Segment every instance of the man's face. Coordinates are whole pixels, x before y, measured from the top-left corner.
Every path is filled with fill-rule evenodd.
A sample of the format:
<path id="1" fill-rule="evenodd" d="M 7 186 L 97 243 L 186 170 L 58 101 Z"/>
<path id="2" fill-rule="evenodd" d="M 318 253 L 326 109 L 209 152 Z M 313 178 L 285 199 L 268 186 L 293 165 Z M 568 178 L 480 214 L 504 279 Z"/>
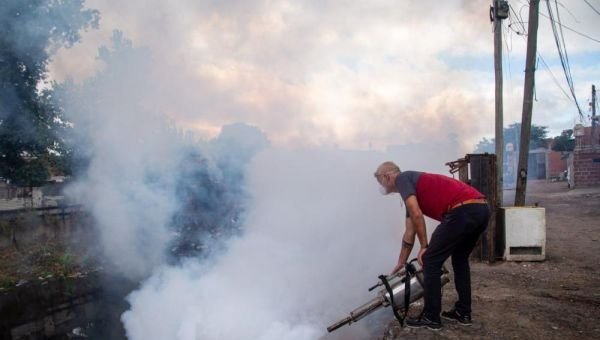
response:
<path id="1" fill-rule="evenodd" d="M 374 175 L 381 187 L 381 193 L 385 195 L 389 194 L 389 193 L 393 192 L 394 187 L 395 185 L 392 178 L 392 173 L 388 172 L 384 172 L 382 173 L 376 172 Z"/>

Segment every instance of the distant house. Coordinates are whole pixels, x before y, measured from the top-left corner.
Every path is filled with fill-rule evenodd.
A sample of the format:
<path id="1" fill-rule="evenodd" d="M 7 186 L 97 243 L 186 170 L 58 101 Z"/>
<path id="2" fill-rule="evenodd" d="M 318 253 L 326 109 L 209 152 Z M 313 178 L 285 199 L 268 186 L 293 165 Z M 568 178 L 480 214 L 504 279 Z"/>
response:
<path id="1" fill-rule="evenodd" d="M 542 147 L 530 150 L 528 160 L 528 179 L 541 179 L 564 180 L 567 169 L 568 152 L 559 152 L 551 150 L 551 146 L 549 141 L 548 147 Z M 517 172 L 518 162 L 518 152 L 511 146 L 507 146 L 507 150 L 504 162 L 505 163 L 504 170 L 505 176 L 504 183 L 509 187 L 516 185 L 514 176 Z"/>
<path id="2" fill-rule="evenodd" d="M 67 177 L 52 177 L 43 187 L 20 187 L 9 184 L 5 180 L 0 180 L 0 211 L 15 210 L 26 208 L 55 207 L 64 203 L 63 189 L 67 184 Z"/>
<path id="3" fill-rule="evenodd" d="M 596 127 L 595 131 L 590 127 L 585 127 L 581 124 L 577 124 L 574 129 L 574 133 L 576 141 L 575 148 L 573 154 L 573 163 L 572 167 L 573 181 L 572 185 L 577 187 L 600 186 L 600 130 L 600 126 Z"/>
<path id="4" fill-rule="evenodd" d="M 564 179 L 565 173 L 567 169 L 567 159 L 570 153 L 571 152 L 562 152 L 549 150 L 547 154 L 547 172 L 548 178 L 555 178 Z"/>
<path id="5" fill-rule="evenodd" d="M 548 148 L 541 148 L 530 150 L 528 169 L 529 173 L 529 178 L 536 179 L 553 179 L 564 180 L 567 169 L 567 164 L 568 152 L 562 152 L 552 151 L 550 147 Z"/>

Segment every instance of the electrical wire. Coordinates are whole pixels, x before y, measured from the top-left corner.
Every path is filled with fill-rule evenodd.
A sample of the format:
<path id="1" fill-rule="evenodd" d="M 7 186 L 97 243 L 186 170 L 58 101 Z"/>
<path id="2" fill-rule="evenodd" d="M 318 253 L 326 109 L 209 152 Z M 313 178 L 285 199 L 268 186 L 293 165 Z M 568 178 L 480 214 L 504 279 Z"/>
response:
<path id="1" fill-rule="evenodd" d="M 567 26 L 562 24 L 563 23 L 558 23 L 560 26 L 568 30 L 581 36 L 596 42 L 600 43 L 600 40 L 595 38 L 588 35 L 575 30 Z M 552 20 L 551 18 L 544 14 L 540 12 L 539 14 L 548 19 Z"/>
<path id="2" fill-rule="evenodd" d="M 571 80 L 571 86 L 573 86 L 572 84 L 573 82 L 569 59 L 566 47 L 562 26 L 558 26 L 560 27 L 560 34 L 562 42 L 563 50 L 565 58 L 568 73 Z M 559 23 L 561 22 L 560 16 L 558 8 L 558 0 L 555 0 L 557 18 Z"/>
<path id="3" fill-rule="evenodd" d="M 506 29 L 503 29 L 503 33 L 506 32 L 506 36 L 510 38 L 510 46 L 508 39 L 502 39 L 504 40 L 504 44 L 506 48 L 507 53 L 509 56 L 512 50 L 512 34 L 510 34 L 511 30 L 507 27 Z M 509 57 L 505 59 L 507 64 L 508 69 L 509 81 L 512 82 L 512 73 L 511 69 L 510 56 Z M 504 24 L 505 23 L 501 22 L 503 28 L 504 28 Z"/>
<path id="4" fill-rule="evenodd" d="M 570 102 L 575 103 L 571 97 L 564 89 L 560 84 L 560 83 L 550 68 L 541 54 L 537 51 L 537 55 L 539 59 L 546 68 L 554 82 L 561 91 Z M 526 34 L 526 28 L 523 21 L 511 5 L 510 9 L 515 16 L 520 20 L 512 22 L 511 17 L 509 17 L 509 27 L 514 24 L 519 24 L 523 32 L 511 28 L 511 30 L 517 34 L 517 35 L 522 36 L 525 41 Z"/>
<path id="5" fill-rule="evenodd" d="M 510 22 L 508 26 L 510 28 L 518 35 L 528 36 L 527 35 L 527 31 L 524 25 L 524 22 L 519 14 L 514 10 L 513 6 L 509 6 L 510 9 L 513 13 L 515 17 L 519 19 L 518 21 L 513 22 L 511 16 L 509 16 L 509 20 Z M 523 30 L 522 32 L 518 31 L 515 31 L 515 30 L 511 28 L 514 23 L 519 23 Z"/>
<path id="6" fill-rule="evenodd" d="M 539 59 L 549 72 L 554 82 L 559 88 L 565 96 L 571 103 L 575 103 L 571 97 L 563 88 L 560 84 L 558 80 L 550 68 L 547 64 L 542 56 L 538 53 L 538 55 Z"/>
<path id="7" fill-rule="evenodd" d="M 575 93 L 573 82 L 572 75 L 570 71 L 570 67 L 568 61 L 568 56 L 564 42 L 564 36 L 560 39 L 559 32 L 557 26 L 557 20 L 555 20 L 551 5 L 549 0 L 546 0 L 547 7 L 555 42 L 556 43 L 560 61 L 562 66 L 569 89 L 574 100 L 579 113 L 580 119 L 583 119 L 583 113 L 578 103 Z M 558 3 L 556 9 L 557 13 L 558 25 L 560 24 L 558 13 Z"/>
<path id="8" fill-rule="evenodd" d="M 593 10 L 599 15 L 600 15 L 600 11 L 599 11 L 595 8 L 594 8 L 592 4 L 591 4 L 586 0 L 583 1 Z"/>

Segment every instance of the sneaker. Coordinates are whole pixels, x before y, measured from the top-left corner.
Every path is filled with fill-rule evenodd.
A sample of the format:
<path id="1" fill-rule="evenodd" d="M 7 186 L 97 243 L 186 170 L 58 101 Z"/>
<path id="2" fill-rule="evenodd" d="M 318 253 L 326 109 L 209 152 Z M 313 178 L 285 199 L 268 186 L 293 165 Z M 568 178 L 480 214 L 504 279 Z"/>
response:
<path id="1" fill-rule="evenodd" d="M 459 324 L 467 326 L 473 325 L 472 324 L 471 314 L 467 314 L 463 315 L 453 308 L 453 309 L 449 311 L 445 311 L 441 313 L 441 316 L 446 319 L 451 320 L 457 321 Z"/>
<path id="2" fill-rule="evenodd" d="M 413 328 L 417 328 L 426 327 L 432 330 L 437 331 L 441 329 L 442 325 L 440 321 L 434 321 L 430 320 L 425 316 L 422 315 L 416 318 L 407 318 L 406 321 L 406 325 L 409 327 Z"/>

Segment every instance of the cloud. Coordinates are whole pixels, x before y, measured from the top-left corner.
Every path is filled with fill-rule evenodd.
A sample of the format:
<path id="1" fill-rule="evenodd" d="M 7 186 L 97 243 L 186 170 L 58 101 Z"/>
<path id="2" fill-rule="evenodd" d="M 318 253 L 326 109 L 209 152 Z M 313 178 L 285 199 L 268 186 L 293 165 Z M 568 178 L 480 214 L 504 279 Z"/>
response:
<path id="1" fill-rule="evenodd" d="M 57 80 L 70 76 L 82 80 L 101 67 L 94 58 L 95 48 L 106 40 L 114 28 L 122 29 L 135 45 L 147 47 L 153 55 L 157 106 L 170 114 L 179 125 L 210 137 L 224 124 L 241 121 L 260 126 L 277 145 L 335 145 L 347 148 L 383 148 L 391 144 L 420 142 L 447 135 L 430 127 L 442 127 L 459 134 L 464 151 L 469 151 L 481 136 L 493 134 L 493 36 L 486 3 L 467 1 L 380 1 L 341 3 L 337 1 L 181 1 L 169 4 L 159 1 L 135 1 L 93 0 L 86 4 L 102 12 L 101 30 L 83 35 L 84 43 L 70 50 L 61 50 L 52 66 L 52 74 Z M 512 31 L 505 29 L 506 46 L 511 51 L 505 51 L 505 124 L 520 120 L 525 42 Z M 539 67 L 537 93 L 539 100 L 534 107 L 534 124 L 549 124 L 552 132 L 571 127 L 573 104 L 554 105 L 557 96 L 564 96 L 543 68 Z M 568 4 L 570 13 L 560 6 L 563 24 L 590 34 L 597 31 L 596 19 L 584 3 Z M 599 45 L 565 30 L 568 47 L 572 57 L 579 53 L 599 53 Z M 584 99 L 592 80 L 598 77 L 598 70 L 584 74 L 585 63 L 572 65 L 578 94 Z M 539 53 L 547 57 L 555 53 L 547 19 L 540 17 Z M 522 2 L 514 2 L 512 7 L 526 19 L 527 9 Z M 476 69 L 468 68 L 469 60 L 489 61 Z M 567 87 L 555 63 L 550 65 L 562 86 Z M 69 63 L 74 57 L 82 62 Z"/>

